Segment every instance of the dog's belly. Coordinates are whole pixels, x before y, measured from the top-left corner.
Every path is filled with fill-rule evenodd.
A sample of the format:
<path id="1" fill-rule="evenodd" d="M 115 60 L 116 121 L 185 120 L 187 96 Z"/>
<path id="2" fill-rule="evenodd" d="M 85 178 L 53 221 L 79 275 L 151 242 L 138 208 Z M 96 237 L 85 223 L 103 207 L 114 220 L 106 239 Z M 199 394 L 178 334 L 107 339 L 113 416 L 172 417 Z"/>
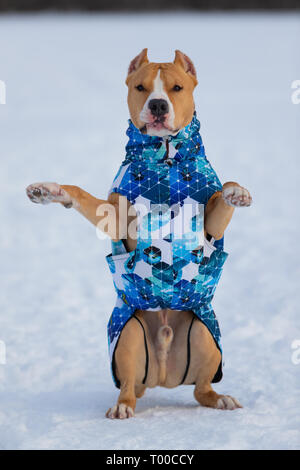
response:
<path id="1" fill-rule="evenodd" d="M 192 323 L 194 316 L 191 311 L 179 311 L 168 309 L 161 311 L 144 311 L 140 310 L 136 311 L 136 316 L 141 320 L 144 325 L 149 356 L 148 373 L 146 382 L 146 386 L 151 388 L 159 385 L 168 388 L 176 387 L 182 383 L 189 384 L 195 383 L 199 369 L 198 357 L 199 351 L 199 347 L 217 349 L 213 339 L 204 324 L 197 320 Z M 161 370 L 163 366 L 159 360 L 159 352 L 158 332 L 163 325 L 162 321 L 163 311 L 166 318 L 166 325 L 172 329 L 173 337 L 168 351 L 167 351 L 165 363 L 165 376 L 161 382 Z M 195 341 L 195 331 L 197 334 L 197 341 Z"/>

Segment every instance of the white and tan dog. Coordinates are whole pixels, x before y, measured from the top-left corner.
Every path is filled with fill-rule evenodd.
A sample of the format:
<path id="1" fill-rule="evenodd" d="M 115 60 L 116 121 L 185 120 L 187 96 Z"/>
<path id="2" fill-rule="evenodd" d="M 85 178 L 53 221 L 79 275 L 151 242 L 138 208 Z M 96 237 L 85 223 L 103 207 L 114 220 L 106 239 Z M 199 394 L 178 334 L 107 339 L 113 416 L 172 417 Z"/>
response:
<path id="1" fill-rule="evenodd" d="M 206 326 L 199 321 L 195 321 L 190 330 L 192 312 L 166 309 L 159 311 L 143 311 L 137 310 L 135 314 L 139 321 L 132 319 L 127 322 L 121 334 L 115 354 L 115 371 L 120 383 L 120 394 L 117 404 L 108 410 L 107 416 L 111 418 L 128 418 L 133 416 L 137 398 L 141 397 L 147 387 L 154 387 L 158 385 L 170 388 L 178 386 L 185 375 L 184 384 L 195 384 L 194 396 L 201 405 L 215 408 L 232 410 L 242 406 L 234 397 L 217 394 L 210 386 L 220 364 L 221 354 Z M 162 137 L 175 134 L 191 122 L 194 111 L 193 91 L 197 83 L 195 68 L 191 60 L 180 51 L 176 51 L 174 63 L 150 63 L 145 48 L 130 64 L 126 83 L 128 87 L 128 104 L 132 122 L 142 133 Z M 35 183 L 26 188 L 28 196 L 33 202 L 44 204 L 55 202 L 69 208 L 73 207 L 97 227 L 108 216 L 100 208 L 109 205 L 114 209 L 105 224 L 105 231 L 115 240 L 122 239 L 128 252 L 135 249 L 136 241 L 128 232 L 129 224 L 136 219 L 134 214 L 126 218 L 120 208 L 122 202 L 128 209 L 131 205 L 123 195 L 112 193 L 107 200 L 98 199 L 77 186 L 63 185 L 55 183 Z M 213 194 L 205 208 L 205 234 L 217 240 L 221 239 L 236 207 L 249 206 L 252 200 L 249 192 L 233 181 L 223 184 L 223 189 Z M 148 371 L 145 383 L 145 360 L 148 359 Z M 187 348 L 187 337 L 190 343 Z M 145 340 L 147 345 L 147 352 L 145 348 Z M 188 371 L 186 368 L 189 359 Z"/>

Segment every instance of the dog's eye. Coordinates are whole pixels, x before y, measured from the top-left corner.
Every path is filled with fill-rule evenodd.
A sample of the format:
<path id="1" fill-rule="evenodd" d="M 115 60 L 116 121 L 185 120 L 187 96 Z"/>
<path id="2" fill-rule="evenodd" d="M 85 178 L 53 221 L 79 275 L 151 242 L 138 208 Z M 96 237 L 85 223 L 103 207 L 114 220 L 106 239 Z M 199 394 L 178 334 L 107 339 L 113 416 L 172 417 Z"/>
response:
<path id="1" fill-rule="evenodd" d="M 143 85 L 142 84 L 138 84 L 140 85 L 136 86 L 136 89 L 140 92 L 145 91 L 145 89 Z"/>
<path id="2" fill-rule="evenodd" d="M 184 88 L 178 85 L 176 85 L 173 87 L 173 91 L 179 92 L 180 91 Z"/>

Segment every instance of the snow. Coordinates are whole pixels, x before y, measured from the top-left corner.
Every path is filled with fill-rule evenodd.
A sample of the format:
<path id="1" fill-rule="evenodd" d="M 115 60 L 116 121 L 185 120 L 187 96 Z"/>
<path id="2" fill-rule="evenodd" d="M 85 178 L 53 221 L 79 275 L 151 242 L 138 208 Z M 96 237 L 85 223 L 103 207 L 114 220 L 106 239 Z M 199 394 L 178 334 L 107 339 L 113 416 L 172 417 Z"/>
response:
<path id="1" fill-rule="evenodd" d="M 4 15 L 0 17 L 0 79 L 6 82 L 6 105 L 0 105 L 0 185 L 1 189 L 0 272 L 0 340 L 6 344 L 6 364 L 0 365 L 0 447 L 4 449 L 300 449 L 300 365 L 291 356 L 300 357 L 291 344 L 299 345 L 300 257 L 296 242 L 299 231 L 299 105 L 291 103 L 292 81 L 299 79 L 300 14 L 201 14 L 193 13 L 129 15 L 87 14 Z M 212 410 L 198 406 L 194 399 L 192 386 L 149 390 L 138 403 L 135 418 L 121 422 L 104 418 L 106 410 L 115 404 L 118 392 L 111 381 L 107 349 L 106 324 L 115 302 L 115 294 L 104 256 L 109 250 L 109 241 L 97 238 L 95 229 L 77 213 L 54 204 L 46 207 L 33 205 L 25 196 L 25 186 L 38 180 L 79 185 L 94 195 L 105 196 L 123 157 L 128 114 L 124 81 L 129 61 L 146 45 L 153 61 L 170 61 L 177 47 L 191 56 L 198 72 L 199 82 L 195 97 L 208 157 L 222 180 L 238 181 L 251 191 L 254 207 L 237 210 L 226 236 L 226 249 L 230 254 L 213 303 L 221 325 L 225 363 L 224 380 L 214 388 L 220 393 L 233 394 L 244 406 L 243 410 L 229 411 Z"/>

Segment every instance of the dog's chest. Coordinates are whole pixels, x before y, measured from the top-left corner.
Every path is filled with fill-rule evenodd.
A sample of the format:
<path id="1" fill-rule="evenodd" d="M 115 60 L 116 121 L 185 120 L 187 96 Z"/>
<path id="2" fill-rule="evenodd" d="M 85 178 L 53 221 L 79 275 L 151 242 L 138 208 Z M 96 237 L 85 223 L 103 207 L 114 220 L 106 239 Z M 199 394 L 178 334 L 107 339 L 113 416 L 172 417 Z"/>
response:
<path id="1" fill-rule="evenodd" d="M 162 162 L 144 161 L 144 160 L 132 162 L 122 167 L 120 173 L 116 178 L 113 184 L 112 191 L 117 192 L 126 196 L 132 205 L 141 204 L 142 200 L 149 208 L 149 204 L 154 205 L 163 204 L 170 207 L 176 204 L 182 206 L 185 204 L 192 204 L 192 200 L 200 204 L 205 204 L 207 201 L 208 187 L 210 183 L 208 173 L 205 169 L 205 162 L 201 162 L 194 160 L 177 161 L 169 157 Z"/>

